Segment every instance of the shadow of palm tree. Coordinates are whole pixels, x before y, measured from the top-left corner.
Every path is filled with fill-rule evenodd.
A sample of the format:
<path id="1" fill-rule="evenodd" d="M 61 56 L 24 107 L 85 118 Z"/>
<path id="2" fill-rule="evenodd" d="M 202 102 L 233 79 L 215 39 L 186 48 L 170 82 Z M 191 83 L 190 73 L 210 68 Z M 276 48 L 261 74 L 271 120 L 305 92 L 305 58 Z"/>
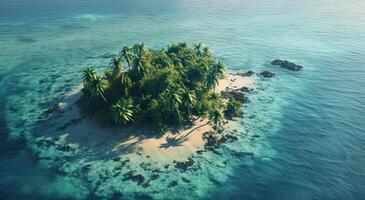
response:
<path id="1" fill-rule="evenodd" d="M 188 141 L 188 138 L 186 136 L 180 137 L 176 137 L 176 136 L 174 137 L 167 137 L 166 139 L 166 143 L 161 144 L 160 147 L 160 148 L 164 148 L 166 149 L 172 147 L 182 146 L 182 143 Z"/>

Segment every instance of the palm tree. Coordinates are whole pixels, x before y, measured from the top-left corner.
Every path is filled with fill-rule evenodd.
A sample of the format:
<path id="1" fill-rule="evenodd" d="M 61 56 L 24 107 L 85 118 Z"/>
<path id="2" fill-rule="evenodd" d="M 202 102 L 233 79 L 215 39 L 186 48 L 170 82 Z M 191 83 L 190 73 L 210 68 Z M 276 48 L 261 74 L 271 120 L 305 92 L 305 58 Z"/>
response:
<path id="1" fill-rule="evenodd" d="M 124 91 L 124 94 L 127 95 L 130 87 L 131 87 L 132 83 L 132 81 L 127 72 L 122 72 L 119 77 L 120 82 Z"/>
<path id="2" fill-rule="evenodd" d="M 209 99 L 214 100 L 212 101 L 217 101 L 221 99 L 221 95 L 218 93 L 212 93 L 211 95 L 210 93 Z"/>
<path id="3" fill-rule="evenodd" d="M 212 68 L 210 68 L 207 75 L 205 80 L 204 81 L 205 86 L 209 91 L 212 87 L 213 89 L 214 91 L 217 84 L 218 86 L 219 78 L 215 72 L 216 71 Z"/>
<path id="4" fill-rule="evenodd" d="M 217 64 L 214 65 L 215 70 L 214 68 L 214 70 L 217 75 L 219 78 L 223 78 L 224 76 L 224 72 L 225 66 L 219 61 L 218 60 Z"/>
<path id="5" fill-rule="evenodd" d="M 208 73 L 205 80 L 205 86 L 209 89 L 213 88 L 214 92 L 215 90 L 216 85 L 218 85 L 219 79 L 220 79 L 224 77 L 224 65 L 220 62 L 218 61 L 215 65 L 211 66 L 208 70 Z"/>
<path id="6" fill-rule="evenodd" d="M 105 84 L 104 80 L 100 77 L 101 76 L 95 75 L 92 80 L 90 84 L 90 86 L 93 91 L 101 96 L 106 103 L 107 101 L 107 100 L 104 95 L 103 93 L 104 93 Z"/>
<path id="7" fill-rule="evenodd" d="M 145 56 L 139 56 L 141 57 L 136 57 L 134 60 L 134 69 L 136 69 L 140 75 L 144 75 L 147 69 L 146 70 L 147 64 L 147 62 L 145 58 L 143 57 Z"/>
<path id="8" fill-rule="evenodd" d="M 129 70 L 130 70 L 131 65 L 133 60 L 135 56 L 131 48 L 129 47 L 123 47 L 123 50 L 121 52 L 121 58 L 122 58 L 127 62 Z"/>
<path id="9" fill-rule="evenodd" d="M 137 44 L 134 46 L 137 56 L 140 57 L 144 56 L 147 50 L 144 42 L 140 42 L 142 43 Z"/>
<path id="10" fill-rule="evenodd" d="M 208 113 L 208 118 L 210 122 L 214 124 L 215 127 L 220 126 L 221 126 L 221 121 L 222 123 L 223 117 L 222 112 L 217 108 L 215 108 Z"/>
<path id="11" fill-rule="evenodd" d="M 89 86 L 92 81 L 97 74 L 94 68 L 88 67 L 84 69 L 83 68 L 82 75 L 82 79 L 85 85 L 85 86 Z"/>
<path id="12" fill-rule="evenodd" d="M 114 57 L 111 59 L 110 66 L 112 67 L 113 77 L 115 80 L 123 70 L 123 67 L 122 58 L 120 55 L 118 58 Z"/>
<path id="13" fill-rule="evenodd" d="M 179 108 L 182 103 L 181 90 L 172 90 L 168 88 L 164 91 L 164 100 L 167 107 L 173 112 L 175 111 L 178 115 L 179 119 L 179 123 L 181 126 L 181 116 Z"/>
<path id="14" fill-rule="evenodd" d="M 210 51 L 209 53 L 209 48 L 205 46 L 204 48 L 203 46 L 203 52 L 202 56 L 206 56 L 209 55 Z"/>
<path id="15" fill-rule="evenodd" d="M 197 102 L 197 100 L 196 95 L 194 91 L 191 91 L 185 88 L 183 91 L 182 97 L 183 99 L 183 103 L 184 105 L 187 109 L 188 116 L 190 117 L 191 113 L 191 109 Z"/>
<path id="16" fill-rule="evenodd" d="M 203 45 L 200 41 L 199 43 L 195 45 L 194 49 L 195 49 L 197 55 L 200 57 L 203 55 Z"/>
<path id="17" fill-rule="evenodd" d="M 119 100 L 116 104 L 112 105 L 111 109 L 112 111 L 115 123 L 119 124 L 123 124 L 125 125 L 129 122 L 133 121 L 132 116 L 133 118 L 133 106 L 131 100 Z"/>

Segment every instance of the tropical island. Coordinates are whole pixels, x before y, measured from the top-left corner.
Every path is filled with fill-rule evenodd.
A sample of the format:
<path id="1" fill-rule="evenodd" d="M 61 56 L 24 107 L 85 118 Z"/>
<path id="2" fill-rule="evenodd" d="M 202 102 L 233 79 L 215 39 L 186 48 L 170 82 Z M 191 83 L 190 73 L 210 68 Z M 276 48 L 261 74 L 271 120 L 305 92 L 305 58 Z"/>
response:
<path id="1" fill-rule="evenodd" d="M 169 45 L 166 49 L 149 49 L 143 42 L 130 47 L 123 47 L 119 54 L 108 58 L 110 62 L 107 67 L 87 67 L 82 70 L 82 84 L 64 98 L 64 102 L 57 104 L 44 112 L 43 118 L 52 115 L 52 120 L 47 120 L 49 127 L 39 127 L 44 130 L 56 126 L 50 138 L 39 144 L 60 144 L 59 149 L 74 151 L 78 149 L 85 149 L 98 159 L 114 159 L 119 160 L 122 156 L 125 160 L 139 166 L 146 162 L 141 156 L 151 160 L 147 162 L 169 165 L 173 163 L 178 169 L 185 169 L 195 162 L 190 158 L 205 151 L 213 151 L 224 143 L 237 140 L 241 130 L 240 123 L 237 117 L 243 117 L 243 105 L 247 100 L 247 95 L 256 77 L 255 73 L 251 71 L 234 73 L 227 71 L 225 65 L 214 57 L 207 46 L 200 43 L 190 47 L 185 43 L 177 43 Z M 62 144 L 58 141 L 68 141 Z"/>
<path id="2" fill-rule="evenodd" d="M 83 94 L 79 102 L 80 107 L 82 112 L 92 116 L 100 123 L 127 126 L 133 123 L 147 124 L 162 134 L 172 127 L 181 128 L 187 125 L 191 125 L 196 118 L 207 118 L 216 129 L 220 127 L 224 116 L 228 119 L 239 115 L 243 102 L 235 98 L 223 98 L 216 88 L 220 80 L 225 76 L 225 66 L 213 57 L 208 48 L 199 43 L 192 49 L 185 43 L 171 44 L 167 49 L 156 50 L 146 47 L 143 42 L 130 47 L 124 47 L 117 57 L 113 57 L 103 75 L 99 75 L 94 68 L 85 68 L 82 73 L 83 85 Z"/>

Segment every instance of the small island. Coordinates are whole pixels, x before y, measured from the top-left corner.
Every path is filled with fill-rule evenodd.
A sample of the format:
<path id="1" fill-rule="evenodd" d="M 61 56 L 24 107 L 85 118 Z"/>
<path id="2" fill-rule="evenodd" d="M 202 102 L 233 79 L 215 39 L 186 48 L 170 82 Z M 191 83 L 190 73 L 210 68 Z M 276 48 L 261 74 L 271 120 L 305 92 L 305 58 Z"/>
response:
<path id="1" fill-rule="evenodd" d="M 83 94 L 79 102 L 80 107 L 82 112 L 95 118 L 101 124 L 115 124 L 123 126 L 128 126 L 134 123 L 148 125 L 154 128 L 157 132 L 162 133 L 173 128 L 179 129 L 192 124 L 196 118 L 207 118 L 216 130 L 220 128 L 224 117 L 228 119 L 239 116 L 243 101 L 238 98 L 230 98 L 226 94 L 224 99 L 217 88 L 219 81 L 225 77 L 225 66 L 219 61 L 213 57 L 208 48 L 199 43 L 192 49 L 185 43 L 179 43 L 170 45 L 167 50 L 161 49 L 156 50 L 146 47 L 143 42 L 130 47 L 124 47 L 118 56 L 112 58 L 110 65 L 106 69 L 103 75 L 99 75 L 94 68 L 85 68 L 82 73 L 83 85 Z"/>
<path id="2" fill-rule="evenodd" d="M 48 122 L 38 128 L 41 130 L 55 127 L 52 137 L 47 138 L 39 144 L 60 144 L 59 149 L 84 149 L 92 159 L 118 159 L 122 158 L 138 166 L 145 162 L 154 163 L 161 165 L 174 164 L 176 168 L 185 169 L 195 163 L 191 158 L 206 151 L 214 151 L 224 143 L 237 140 L 242 127 L 238 118 L 243 116 L 243 105 L 247 100 L 247 96 L 256 78 L 256 74 L 252 71 L 242 72 L 229 72 L 224 65 L 213 56 L 208 47 L 200 43 L 190 47 L 185 43 L 170 44 L 166 49 L 149 49 L 143 42 L 130 47 L 123 47 L 120 53 L 112 57 L 107 67 L 87 67 L 82 70 L 82 84 L 66 95 L 63 102 L 58 103 L 44 112 L 42 116 Z M 64 145 L 58 141 L 68 141 Z"/>

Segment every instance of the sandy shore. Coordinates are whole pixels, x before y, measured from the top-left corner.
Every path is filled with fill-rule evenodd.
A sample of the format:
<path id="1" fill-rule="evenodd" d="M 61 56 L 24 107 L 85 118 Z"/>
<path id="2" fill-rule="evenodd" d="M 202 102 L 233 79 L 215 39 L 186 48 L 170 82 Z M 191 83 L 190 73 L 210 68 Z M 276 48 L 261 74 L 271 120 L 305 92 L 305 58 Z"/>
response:
<path id="1" fill-rule="evenodd" d="M 118 156 L 125 157 L 136 163 L 141 162 L 140 156 L 148 158 L 155 162 L 163 164 L 170 164 L 175 160 L 181 161 L 186 160 L 197 151 L 203 148 L 204 142 L 201 136 L 206 132 L 213 129 L 206 119 L 198 119 L 194 121 L 193 126 L 187 127 L 177 132 L 173 132 L 169 131 L 162 135 L 158 136 L 153 135 L 148 128 L 138 127 L 130 127 L 126 128 L 116 127 L 101 127 L 91 119 L 83 119 L 75 103 L 81 95 L 80 88 L 76 88 L 70 95 L 66 103 L 63 103 L 62 115 L 52 120 L 52 124 L 56 129 L 52 136 L 58 136 L 63 135 L 67 136 L 68 142 L 76 144 L 81 148 L 86 148 L 93 151 L 96 157 L 100 157 L 105 158 Z M 255 76 L 246 77 L 228 73 L 225 78 L 221 80 L 216 88 L 216 92 L 220 92 L 226 89 L 238 89 L 244 87 L 249 87 L 255 82 Z M 67 126 L 56 127 L 68 123 Z M 224 126 L 230 126 L 230 122 L 228 124 Z"/>

